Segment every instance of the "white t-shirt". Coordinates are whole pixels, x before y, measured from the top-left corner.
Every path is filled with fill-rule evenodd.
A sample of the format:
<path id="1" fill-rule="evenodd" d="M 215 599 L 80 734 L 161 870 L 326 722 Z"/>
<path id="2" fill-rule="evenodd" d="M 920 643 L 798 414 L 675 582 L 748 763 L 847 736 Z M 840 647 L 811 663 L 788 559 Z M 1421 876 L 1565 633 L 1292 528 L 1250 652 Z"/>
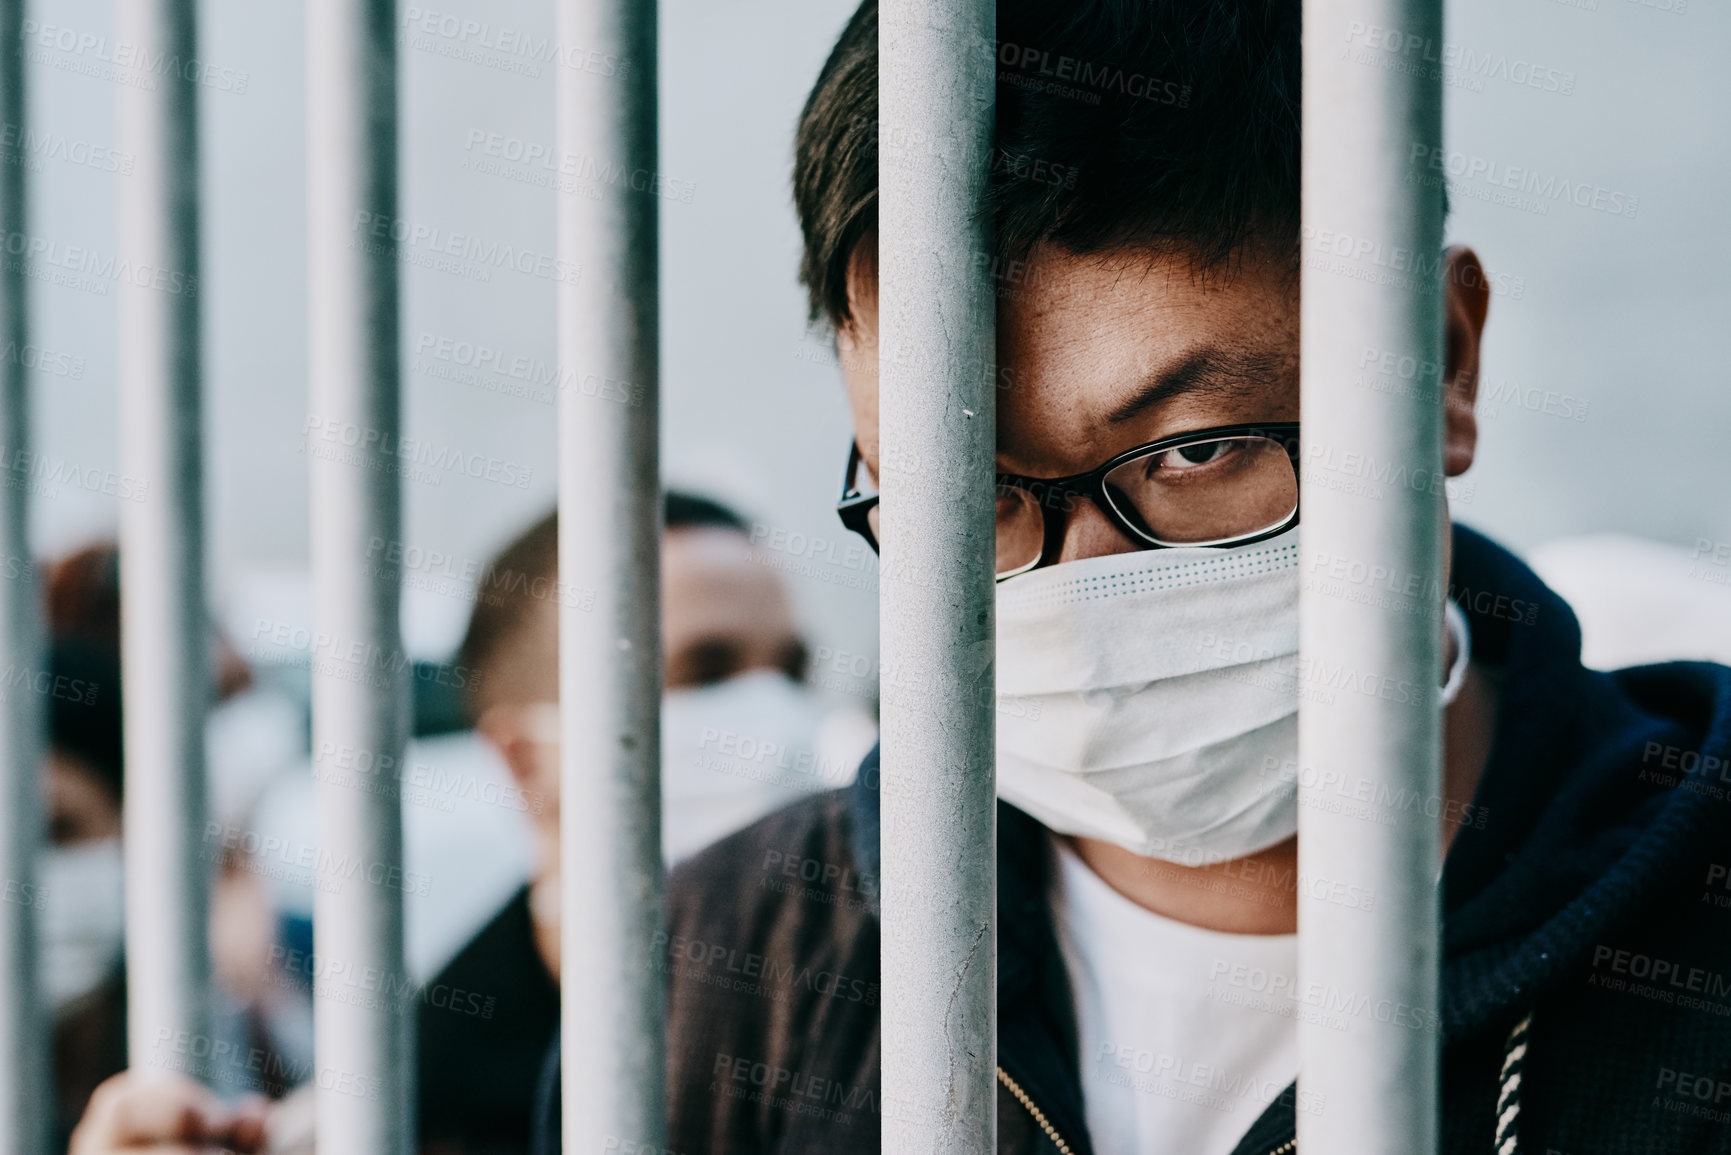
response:
<path id="1" fill-rule="evenodd" d="M 1052 894 L 1055 928 L 1076 998 L 1085 1117 L 1096 1155 L 1228 1155 L 1262 1111 L 1290 1084 L 1298 1070 L 1296 1020 L 1283 1013 L 1289 1001 L 1255 993 L 1295 988 L 1298 936 L 1233 934 L 1202 929 L 1151 912 L 1114 891 L 1087 866 L 1064 839 L 1054 837 L 1058 862 Z"/>

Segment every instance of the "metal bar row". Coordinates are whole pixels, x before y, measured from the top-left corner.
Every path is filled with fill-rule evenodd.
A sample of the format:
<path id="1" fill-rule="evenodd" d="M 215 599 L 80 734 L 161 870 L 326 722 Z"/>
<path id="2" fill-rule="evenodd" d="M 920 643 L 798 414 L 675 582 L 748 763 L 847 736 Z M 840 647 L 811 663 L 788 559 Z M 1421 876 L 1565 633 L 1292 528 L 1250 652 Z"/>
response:
<path id="1" fill-rule="evenodd" d="M 124 819 L 128 1044 L 132 1063 L 148 1063 L 176 1031 L 200 1038 L 208 1035 L 208 876 L 199 849 L 205 810 L 204 721 L 211 694 L 209 635 L 205 610 L 200 299 L 196 291 L 199 262 L 199 150 L 197 86 L 177 72 L 150 89 L 127 90 L 118 101 L 120 141 L 138 160 L 120 198 L 120 253 L 133 268 L 162 270 L 164 277 L 121 285 L 119 405 L 123 469 L 142 483 L 150 499 L 125 503 L 121 518 L 122 668 L 127 698 L 124 716 L 125 780 Z M 165 59 L 197 59 L 194 0 L 141 0 L 117 8 L 119 37 Z"/>
<path id="2" fill-rule="evenodd" d="M 313 662 L 313 750 L 348 752 L 382 779 L 373 790 L 315 768 L 321 870 L 361 862 L 400 866 L 403 846 L 401 804 L 394 786 L 409 736 L 409 702 L 399 623 L 400 584 L 394 571 L 367 564 L 369 542 L 401 540 L 401 479 L 390 449 L 400 438 L 399 263 L 392 246 L 368 243 L 357 222 L 397 219 L 397 63 L 393 0 L 312 0 L 308 8 L 309 399 L 311 416 L 325 427 L 353 431 L 359 459 L 309 456 L 311 545 L 315 630 L 325 644 Z M 402 889 L 384 885 L 342 885 L 334 878 L 315 895 L 315 946 L 323 964 L 315 978 L 316 1146 L 321 1155 L 408 1155 L 415 1150 L 413 1016 L 405 964 Z M 344 975 L 374 975 L 381 998 L 345 1000 Z"/>
<path id="3" fill-rule="evenodd" d="M 1391 826 L 1307 802 L 1306 782 L 1346 781 L 1363 797 L 1438 797 L 1441 787 L 1440 707 L 1434 692 L 1441 666 L 1439 617 L 1337 597 L 1309 583 L 1300 593 L 1299 742 L 1300 788 L 1299 881 L 1299 979 L 1305 988 L 1344 992 L 1373 1010 L 1334 1024 L 1299 1020 L 1300 1090 L 1327 1109 L 1297 1113 L 1300 1150 L 1375 1155 L 1434 1152 L 1438 1141 L 1438 998 L 1440 830 L 1425 808 L 1391 814 Z M 1359 279 L 1306 264 L 1301 277 L 1303 521 L 1300 572 L 1309 575 L 1340 561 L 1423 578 L 1422 589 L 1442 588 L 1443 500 L 1426 486 L 1391 485 L 1373 496 L 1359 487 L 1328 484 L 1324 464 L 1357 453 L 1360 460 L 1405 463 L 1417 477 L 1442 476 L 1442 420 L 1436 367 L 1442 364 L 1441 277 L 1418 274 L 1399 284 Z M 1305 235 L 1345 236 L 1388 252 L 1440 254 L 1442 241 L 1441 191 L 1410 173 L 1411 156 L 1429 155 L 1441 142 L 1441 68 L 1369 68 L 1339 50 L 1354 22 L 1397 30 L 1411 43 L 1442 44 L 1441 0 L 1307 0 L 1304 6 L 1302 208 Z M 1352 385 L 1367 348 L 1413 356 L 1431 375 L 1409 394 L 1372 392 Z M 1350 671 L 1384 685 L 1410 687 L 1408 694 L 1321 692 L 1320 671 Z M 1337 883 L 1376 899 L 1361 906 L 1330 902 Z"/>
<path id="4" fill-rule="evenodd" d="M 563 193 L 558 202 L 557 255 L 581 277 L 558 284 L 557 361 L 565 369 L 631 383 L 631 404 L 602 403 L 575 390 L 559 391 L 558 574 L 563 588 L 594 592 L 594 599 L 560 597 L 560 745 L 562 1130 L 565 1151 L 664 1150 L 663 972 L 650 947 L 663 920 L 660 802 L 660 602 L 658 198 L 609 181 L 598 200 Z M 557 138 L 563 155 L 589 158 L 602 169 L 632 173 L 657 171 L 657 5 L 651 0 L 558 0 L 557 38 L 626 63 L 611 79 L 564 67 L 557 81 Z"/>
<path id="5" fill-rule="evenodd" d="M 53 1100 L 48 1069 L 48 1024 L 37 975 L 36 908 L 50 896 L 40 895 L 35 862 L 46 838 L 40 782 L 44 709 L 39 695 L 17 691 L 0 696 L 0 883 L 5 888 L 0 907 L 0 1151 L 28 1155 L 47 1150 Z M 11 476 L 0 490 L 0 556 L 16 576 L 0 583 L 0 661 L 33 670 L 44 659 L 41 614 L 30 550 L 27 487 Z M 0 124 L 26 125 L 24 62 L 22 47 L 23 0 L 0 0 Z M 17 463 L 30 446 L 29 373 L 21 356 L 0 360 L 0 459 Z M 0 260 L 0 346 L 23 350 L 30 334 L 29 281 L 23 260 Z M 0 162 L 0 234 L 8 237 L 27 235 L 26 166 L 11 155 Z"/>
<path id="6" fill-rule="evenodd" d="M 983 213 L 995 95 L 993 0 L 885 0 L 879 11 L 879 94 L 879 398 L 882 530 L 879 599 L 881 663 L 882 1053 L 883 1151 L 899 1153 L 996 1152 L 997 1015 L 995 684 L 995 388 L 995 300 L 990 279 L 992 236 Z"/>
<path id="7" fill-rule="evenodd" d="M 994 325 L 989 223 L 979 212 L 992 133 L 994 8 L 988 0 L 884 0 L 881 29 L 879 140 L 930 142 L 881 155 L 882 739 L 884 1148 L 887 1152 L 995 1151 L 996 968 L 993 575 Z M 583 276 L 558 288 L 559 363 L 632 383 L 640 404 L 600 404 L 567 390 L 559 399 L 560 580 L 596 597 L 561 600 L 564 1138 L 569 1151 L 663 1147 L 662 972 L 649 950 L 660 922 L 657 200 L 618 182 L 602 198 L 560 197 L 558 253 Z M 316 630 L 333 642 L 314 668 L 314 749 L 360 750 L 385 774 L 403 758 L 409 711 L 399 655 L 398 585 L 364 565 L 369 541 L 400 539 L 401 485 L 386 453 L 400 430 L 398 260 L 354 234 L 354 221 L 396 218 L 397 73 L 392 0 L 312 0 L 308 17 L 310 405 L 317 418 L 357 428 L 364 461 L 310 460 Z M 210 684 L 204 615 L 199 302 L 195 293 L 123 286 L 121 395 L 124 466 L 151 494 L 124 513 L 129 1029 L 133 1063 L 145 1062 L 165 1030 L 205 1032 L 207 878 L 196 851 L 204 804 L 202 725 Z M 1407 157 L 1440 142 L 1440 79 L 1420 70 L 1380 70 L 1340 60 L 1328 35 L 1306 37 L 1305 225 L 1425 254 L 1441 248 L 1440 195 L 1406 177 Z M 1301 878 L 1363 882 L 1380 896 L 1372 913 L 1301 895 L 1302 980 L 1421 1010 L 1436 1007 L 1438 833 L 1433 824 L 1381 826 L 1302 806 Z M 1347 389 L 1362 348 L 1396 349 L 1437 366 L 1442 332 L 1436 286 L 1393 287 L 1322 273 L 1303 278 L 1303 451 L 1344 448 L 1388 460 L 1440 463 L 1440 414 L 1419 400 Z M 1395 1022 L 1353 1021 L 1345 1031 L 1301 1026 L 1302 1081 L 1330 1110 L 1299 1117 L 1308 1151 L 1434 1151 L 1438 1039 Z M 318 1145 L 323 1155 L 405 1155 L 413 1149 L 411 1017 L 403 1006 L 317 997 Z M 558 38 L 631 63 L 611 80 L 558 70 L 560 148 L 627 171 L 656 169 L 656 5 L 625 0 L 559 0 Z M 197 90 L 174 74 L 120 101 L 122 144 L 139 162 L 122 198 L 122 255 L 131 262 L 198 277 Z M 1427 795 L 1440 788 L 1438 710 L 1346 694 L 1302 697 L 1300 762 Z M 1429 493 L 1396 488 L 1393 501 L 1368 502 L 1343 487 L 1306 488 L 1305 558 L 1346 557 L 1440 574 L 1441 512 Z M 1432 620 L 1306 592 L 1300 613 L 1305 663 L 1365 670 L 1422 687 L 1436 680 L 1439 638 Z M 320 888 L 317 949 L 343 972 L 373 971 L 405 989 L 401 891 L 363 886 Z M 0 702 L 0 860 L 8 880 L 28 886 L 39 841 L 40 703 L 21 693 Z M 0 999 L 0 1110 L 7 1152 L 44 1149 L 46 1091 L 39 998 Z M 395 792 L 320 782 L 318 803 L 324 859 L 401 862 L 402 828 Z M 194 0 L 138 0 L 120 6 L 121 38 L 172 58 L 195 59 Z M 1310 30 L 1367 20 L 1440 42 L 1439 0 L 1306 0 Z M 0 584 L 0 654 L 27 663 L 41 650 L 35 587 L 23 580 Z M 30 904 L 0 903 L 0 990 L 33 990 L 34 945 Z M 0 452 L 28 444 L 22 358 L 0 365 Z M 22 263 L 0 265 L 0 339 L 24 343 L 28 316 Z M 28 557 L 25 487 L 0 492 L 0 552 Z M 0 52 L 0 121 L 23 124 L 22 53 Z M 0 165 L 0 228 L 23 234 L 25 168 Z M 22 0 L 2 0 L 0 42 L 18 44 Z"/>

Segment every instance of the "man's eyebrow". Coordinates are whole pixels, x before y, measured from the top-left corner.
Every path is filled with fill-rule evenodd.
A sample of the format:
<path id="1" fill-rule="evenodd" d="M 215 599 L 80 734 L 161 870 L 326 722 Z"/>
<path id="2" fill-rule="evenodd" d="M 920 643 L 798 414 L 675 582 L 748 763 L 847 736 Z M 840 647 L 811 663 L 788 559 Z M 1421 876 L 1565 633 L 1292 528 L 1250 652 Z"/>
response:
<path id="1" fill-rule="evenodd" d="M 1278 382 L 1285 373 L 1284 359 L 1270 353 L 1209 346 L 1193 351 L 1175 364 L 1151 376 L 1127 399 L 1106 415 L 1108 424 L 1123 423 L 1174 397 L 1193 392 L 1208 392 L 1236 399 Z"/>

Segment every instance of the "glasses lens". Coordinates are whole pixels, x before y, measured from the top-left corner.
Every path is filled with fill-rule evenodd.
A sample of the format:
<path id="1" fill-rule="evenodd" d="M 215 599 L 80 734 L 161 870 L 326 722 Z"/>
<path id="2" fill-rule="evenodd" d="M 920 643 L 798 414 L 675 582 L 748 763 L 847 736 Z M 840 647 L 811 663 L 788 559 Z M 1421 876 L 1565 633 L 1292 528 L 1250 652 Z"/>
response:
<path id="1" fill-rule="evenodd" d="M 1214 544 L 1253 536 L 1277 528 L 1290 519 L 1298 505 L 1298 480 L 1290 457 L 1283 443 L 1266 437 L 1242 435 L 1192 443 L 1127 461 L 1109 472 L 1104 479 L 1105 490 L 1116 511 L 1153 542 L 1165 545 Z"/>
<path id="2" fill-rule="evenodd" d="M 1040 559 L 1043 547 L 1044 523 L 1038 499 L 1027 491 L 1011 486 L 1000 486 L 997 491 L 996 510 L 996 571 L 998 575 L 1010 574 L 1031 566 Z"/>

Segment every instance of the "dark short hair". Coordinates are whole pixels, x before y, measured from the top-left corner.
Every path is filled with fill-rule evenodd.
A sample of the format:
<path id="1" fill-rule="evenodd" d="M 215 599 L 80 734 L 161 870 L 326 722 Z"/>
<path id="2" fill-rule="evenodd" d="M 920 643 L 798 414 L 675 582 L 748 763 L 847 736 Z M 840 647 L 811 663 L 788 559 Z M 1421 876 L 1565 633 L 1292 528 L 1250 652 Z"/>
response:
<path id="1" fill-rule="evenodd" d="M 79 638 L 59 638 L 50 643 L 49 662 L 52 690 L 48 697 L 48 734 L 50 749 L 75 760 L 95 777 L 119 807 L 124 794 L 123 718 L 120 663 L 108 649 Z"/>
<path id="2" fill-rule="evenodd" d="M 736 511 L 708 497 L 670 489 L 664 496 L 664 529 L 675 529 L 708 527 L 729 529 L 744 533 L 748 532 L 748 524 Z"/>
<path id="3" fill-rule="evenodd" d="M 997 103 L 989 202 L 1000 260 L 1018 260 L 1043 241 L 1083 254 L 1127 247 L 1187 254 L 1200 268 L 1219 266 L 1255 243 L 1296 261 L 1300 194 L 1300 4 L 1289 0 L 998 0 L 995 54 Z M 795 141 L 794 197 L 805 243 L 800 277 L 809 293 L 812 314 L 842 326 L 849 318 L 847 290 L 850 264 L 877 232 L 878 13 L 876 0 L 864 0 L 825 62 L 800 118 Z"/>
<path id="4" fill-rule="evenodd" d="M 470 674 L 465 680 L 465 701 L 472 717 L 489 706 L 488 689 L 497 679 L 491 675 L 528 625 L 537 602 L 555 596 L 549 588 L 556 579 L 558 563 L 557 512 L 547 514 L 507 545 L 482 572 L 471 618 L 456 661 Z M 713 527 L 748 533 L 748 524 L 737 512 L 711 498 L 671 489 L 664 494 L 663 515 L 665 529 Z"/>

